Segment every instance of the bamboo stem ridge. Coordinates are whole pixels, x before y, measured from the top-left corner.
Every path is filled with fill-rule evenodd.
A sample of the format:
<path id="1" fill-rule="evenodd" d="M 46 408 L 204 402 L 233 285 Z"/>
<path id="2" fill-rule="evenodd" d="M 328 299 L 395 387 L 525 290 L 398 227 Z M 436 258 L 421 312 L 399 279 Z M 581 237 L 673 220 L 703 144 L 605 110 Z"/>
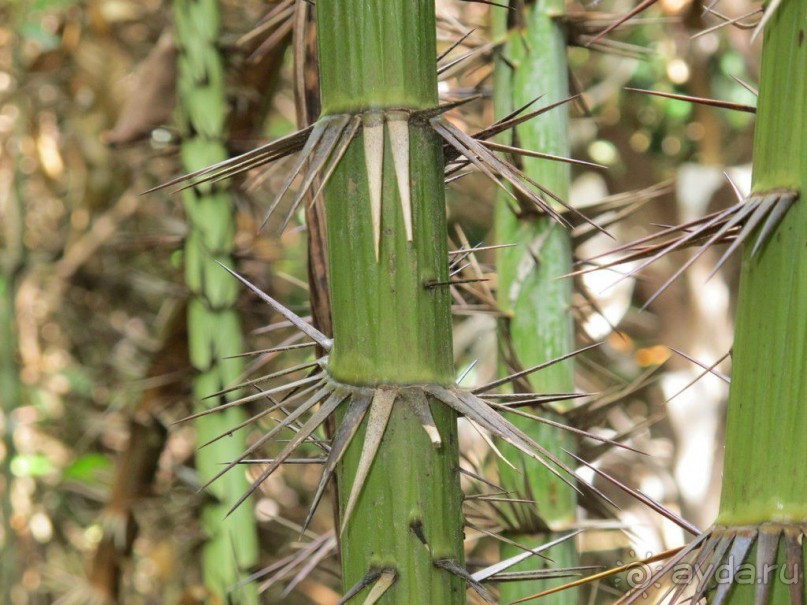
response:
<path id="1" fill-rule="evenodd" d="M 342 523 L 342 563 L 346 590 L 374 582 L 373 591 L 385 593 L 384 603 L 405 604 L 427 602 L 444 604 L 465 603 L 464 580 L 436 563 L 447 560 L 462 567 L 462 495 L 459 487 L 456 412 L 417 389 L 398 390 L 401 386 L 425 384 L 448 386 L 453 383 L 450 301 L 447 288 L 428 288 L 428 283 L 448 280 L 445 226 L 442 141 L 427 120 L 418 118 L 415 112 L 437 106 L 434 0 L 368 2 L 364 0 L 318 0 L 317 10 L 323 117 L 360 113 L 361 130 L 347 147 L 325 189 L 334 340 L 327 373 L 341 384 L 375 388 L 372 405 L 337 469 Z M 423 429 L 430 422 L 439 434 L 439 448 Z"/>
<path id="2" fill-rule="evenodd" d="M 190 228 L 184 249 L 185 279 L 191 295 L 188 307 L 189 352 L 194 371 L 193 390 L 197 411 L 213 408 L 237 397 L 237 392 L 214 398 L 207 398 L 236 382 L 244 369 L 241 358 L 225 359 L 243 352 L 241 325 L 235 310 L 239 286 L 215 261 L 230 265 L 234 245 L 235 223 L 231 198 L 224 185 L 204 183 L 187 189 L 182 194 Z M 227 111 L 222 57 L 219 52 L 220 16 L 217 0 L 175 0 L 174 15 L 178 49 L 178 123 L 183 132 L 181 154 L 185 170 L 194 171 L 227 158 L 224 140 Z M 253 513 L 249 506 L 241 507 L 226 518 L 227 511 L 249 485 L 243 472 L 235 471 L 226 475 L 205 490 L 210 497 L 202 512 L 202 522 L 207 538 L 203 548 L 202 566 L 205 585 L 216 603 L 240 598 L 244 591 L 228 594 L 247 570 L 257 563 L 258 549 Z M 196 463 L 201 482 L 205 483 L 217 474 L 222 462 L 237 459 L 246 446 L 244 433 L 240 431 L 226 440 L 220 440 L 197 452 Z M 196 422 L 199 443 L 206 443 L 219 435 L 222 427 L 237 425 L 247 418 L 241 408 L 232 408 L 215 415 L 202 416 Z"/>
<path id="3" fill-rule="evenodd" d="M 558 279 L 572 270 L 571 240 L 568 231 L 546 214 L 521 212 L 518 216 L 504 204 L 498 204 L 496 214 L 496 236 L 497 242 L 516 245 L 498 250 L 498 304 L 508 317 L 502 321 L 502 350 L 510 352 L 516 367 L 528 367 L 564 356 L 573 350 L 574 336 L 571 308 L 571 281 Z M 494 11 L 496 37 L 508 37 L 495 71 L 495 104 L 497 116 L 505 115 L 538 97 L 547 105 L 569 97 L 566 38 L 561 18 L 565 7 L 562 0 L 541 0 L 531 4 L 513 2 L 514 11 Z M 529 463 L 529 459 L 505 443 L 501 452 L 516 468 L 499 463 L 501 485 L 521 498 L 536 501 L 535 505 L 515 504 L 508 508 L 509 538 L 530 548 L 558 537 L 550 532 L 561 531 L 576 519 L 576 493 L 543 466 Z M 507 133 L 502 143 L 569 158 L 568 105 L 563 103 L 538 119 L 528 121 Z M 564 200 L 569 196 L 570 165 L 525 156 L 522 171 Z M 563 451 L 577 451 L 574 434 L 517 416 L 512 422 L 560 458 L 569 461 Z M 535 392 L 574 392 L 572 360 L 566 360 L 530 376 L 530 385 Z M 537 580 L 501 584 L 502 602 L 508 602 L 556 585 L 564 580 Z M 574 567 L 578 559 L 573 539 L 559 544 L 547 553 L 561 567 Z M 552 597 L 559 603 L 577 603 L 577 590 L 566 590 Z M 506 559 L 519 553 L 517 547 L 501 544 L 501 558 Z M 561 414 L 542 409 L 543 417 L 566 424 Z M 533 559 L 513 569 L 533 569 L 540 561 Z"/>

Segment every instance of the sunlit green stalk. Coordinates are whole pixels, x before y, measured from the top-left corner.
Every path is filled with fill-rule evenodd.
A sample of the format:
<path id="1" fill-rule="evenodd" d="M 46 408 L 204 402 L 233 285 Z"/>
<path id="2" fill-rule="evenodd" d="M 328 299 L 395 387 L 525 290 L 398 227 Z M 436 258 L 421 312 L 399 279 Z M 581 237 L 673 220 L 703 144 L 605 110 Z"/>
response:
<path id="1" fill-rule="evenodd" d="M 14 478 L 11 469 L 12 460 L 16 452 L 14 440 L 14 411 L 23 404 L 23 387 L 20 374 L 16 303 L 19 282 L 27 260 L 27 252 L 24 239 L 25 225 L 25 210 L 22 194 L 22 181 L 16 160 L 5 166 L 13 180 L 0 213 L 0 222 L 3 238 L 2 252 L 0 256 L 0 409 L 2 413 L 2 444 L 3 450 L 0 456 L 0 492 L 4 493 L 0 515 L 2 519 L 2 536 L 0 540 L 0 598 L 5 602 L 11 602 L 11 592 L 19 581 L 20 563 L 16 546 L 15 533 L 11 520 L 13 510 L 10 495 Z M 17 119 L 18 124 L 25 123 L 26 107 L 22 103 L 18 106 L 20 114 Z M 22 16 L 12 11 L 10 22 L 23 23 Z M 17 67 L 21 64 L 16 49 L 13 54 Z"/>
<path id="2" fill-rule="evenodd" d="M 17 333 L 17 316 L 15 312 L 15 303 L 19 273 L 23 265 L 23 247 L 22 242 L 23 210 L 21 201 L 16 191 L 11 191 L 7 199 L 7 206 L 1 216 L 5 227 L 5 250 L 0 262 L 0 336 L 0 406 L 2 410 L 2 448 L 0 467 L 0 489 L 5 495 L 2 499 L 2 535 L 0 542 L 0 596 L 8 603 L 11 599 L 10 592 L 17 582 L 18 563 L 11 517 L 13 512 L 9 495 L 13 478 L 11 462 L 15 453 L 13 413 L 22 403 L 22 388 L 18 358 Z"/>
<path id="3" fill-rule="evenodd" d="M 453 381 L 450 304 L 447 288 L 428 284 L 447 280 L 442 144 L 426 120 L 413 119 L 409 121 L 410 180 L 414 233 L 413 240 L 407 242 L 389 134 L 385 132 L 380 250 L 376 261 L 363 133 L 354 140 L 325 190 L 330 265 L 334 343 L 328 369 L 333 378 L 343 383 L 364 386 L 426 384 L 450 385 Z M 342 540 L 342 562 L 345 588 L 355 585 L 371 568 L 393 568 L 398 578 L 381 603 L 405 605 L 416 603 L 454 604 L 466 602 L 463 581 L 433 565 L 436 559 L 451 559 L 463 564 L 461 494 L 459 485 L 456 416 L 445 405 L 430 405 L 444 445 L 435 449 L 407 406 L 395 404 L 379 451 Z M 423 110 L 437 105 L 434 1 L 430 0 L 318 0 L 317 11 L 323 116 L 386 109 Z M 338 470 L 340 507 L 344 514 L 349 486 L 354 482 L 366 420 Z"/>
<path id="4" fill-rule="evenodd" d="M 238 297 L 238 285 L 215 261 L 231 266 L 236 226 L 232 199 L 223 183 L 199 185 L 184 191 L 184 204 L 189 227 L 184 254 L 186 284 L 189 288 L 188 319 L 190 359 L 194 371 L 193 390 L 197 408 L 201 410 L 221 405 L 226 398 L 204 398 L 236 382 L 244 368 L 240 359 L 224 359 L 243 352 L 243 342 L 240 321 L 234 308 Z M 220 19 L 218 0 L 175 0 L 174 13 L 178 51 L 178 119 L 183 135 L 181 152 L 184 169 L 193 171 L 226 159 L 227 153 L 223 143 L 227 116 L 223 62 L 219 51 Z M 202 522 L 206 534 L 202 565 L 204 580 L 212 603 L 255 602 L 255 596 L 241 590 L 227 593 L 257 561 L 258 549 L 253 512 L 247 503 L 225 518 L 227 511 L 249 486 L 244 473 L 236 470 L 225 475 L 208 488 L 209 501 L 203 505 Z M 246 446 L 244 433 L 240 431 L 198 451 L 196 461 L 200 482 L 205 483 L 221 470 L 221 463 L 239 458 Z M 218 436 L 227 428 L 238 424 L 247 418 L 239 407 L 216 414 L 205 416 L 196 421 L 198 441 L 200 445 Z M 237 397 L 238 393 L 230 393 L 229 399 Z"/>
<path id="5" fill-rule="evenodd" d="M 505 349 L 511 345 L 519 366 L 530 367 L 567 354 L 573 349 L 574 337 L 571 311 L 571 281 L 556 279 L 571 270 L 571 243 L 569 233 L 550 217 L 536 213 L 514 214 L 506 203 L 499 203 L 496 214 L 496 238 L 499 243 L 517 244 L 499 251 L 497 266 L 499 278 L 498 303 L 507 316 L 503 322 Z M 541 104 L 549 104 L 566 98 L 569 92 L 566 38 L 561 18 L 564 10 L 563 0 L 540 0 L 532 3 L 512 2 L 513 10 L 493 10 L 495 36 L 508 38 L 497 61 L 495 76 L 495 108 L 498 116 L 503 116 L 542 95 Z M 500 461 L 499 470 L 503 487 L 513 491 L 513 497 L 535 500 L 536 506 L 514 505 L 509 512 L 512 528 L 508 537 L 524 545 L 538 545 L 558 536 L 543 531 L 548 527 L 556 531 L 567 527 L 575 520 L 576 494 L 542 465 L 537 465 L 510 446 L 503 445 L 503 454 L 515 465 L 516 471 Z M 537 119 L 528 121 L 507 133 L 501 142 L 541 152 L 569 156 L 568 105 L 561 105 Z M 523 169 L 532 178 L 565 200 L 569 193 L 570 172 L 568 164 L 533 158 L 523 158 Z M 511 420 L 540 444 L 564 460 L 568 460 L 562 450 L 575 451 L 575 438 L 570 434 L 516 415 Z M 535 392 L 572 392 L 574 387 L 572 362 L 568 360 L 531 375 L 530 384 Z M 506 582 L 500 586 L 502 603 L 543 590 L 564 581 L 563 580 Z M 559 544 L 547 553 L 557 567 L 576 565 L 577 555 L 574 540 Z M 577 603 L 576 589 L 553 594 L 553 603 Z M 502 559 L 518 554 L 518 548 L 502 543 Z M 538 558 L 527 561 L 516 569 L 529 569 L 542 564 Z M 542 415 L 563 423 L 560 414 L 542 410 Z"/>
<path id="6" fill-rule="evenodd" d="M 733 362 L 720 521 L 734 523 L 754 523 L 766 520 L 807 521 L 807 473 L 803 472 L 802 455 L 807 426 L 807 309 L 807 207 L 803 200 L 807 179 L 807 44 L 804 38 L 807 21 L 807 2 L 785 1 L 767 26 L 765 38 L 754 150 L 753 191 L 762 192 L 778 188 L 791 188 L 802 192 L 802 198 L 789 211 L 764 249 L 753 258 L 746 252 L 742 268 Z"/>
<path id="7" fill-rule="evenodd" d="M 805 436 L 807 432 L 807 244 L 807 205 L 804 195 L 807 183 L 807 1 L 784 0 L 766 26 L 754 148 L 753 192 L 760 194 L 785 187 L 802 193 L 761 251 L 752 258 L 750 248 L 745 251 L 742 265 L 729 406 L 722 497 L 718 525 L 756 525 L 770 521 L 797 524 L 807 523 L 807 474 L 804 470 Z M 777 582 L 774 587 L 774 603 L 790 602 L 786 587 Z M 750 596 L 746 590 L 736 590 L 730 598 L 730 603 L 748 603 Z M 781 550 L 779 563 L 785 561 Z"/>

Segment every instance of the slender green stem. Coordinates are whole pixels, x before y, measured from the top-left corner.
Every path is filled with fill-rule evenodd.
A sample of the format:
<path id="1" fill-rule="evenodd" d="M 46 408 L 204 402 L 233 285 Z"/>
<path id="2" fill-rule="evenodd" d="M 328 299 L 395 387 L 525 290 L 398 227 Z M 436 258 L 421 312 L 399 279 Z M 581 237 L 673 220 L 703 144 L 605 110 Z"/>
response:
<path id="1" fill-rule="evenodd" d="M 766 27 L 754 149 L 754 191 L 761 193 L 781 188 L 800 190 L 802 198 L 793 205 L 765 247 L 753 259 L 748 248 L 743 259 L 738 307 L 728 419 L 720 523 L 733 524 L 758 523 L 764 521 L 807 522 L 807 477 L 803 465 L 804 438 L 807 433 L 807 250 L 807 204 L 803 198 L 807 182 L 807 25 L 807 2 L 785 0 Z"/>
<path id="2" fill-rule="evenodd" d="M 571 299 L 571 281 L 556 279 L 571 270 L 571 241 L 565 229 L 546 216 L 524 213 L 517 217 L 506 204 L 498 204 L 496 216 L 496 237 L 498 242 L 517 245 L 499 252 L 497 267 L 499 276 L 498 303 L 507 316 L 503 323 L 504 346 L 522 367 L 535 365 L 569 353 L 573 347 L 573 324 L 570 311 Z M 502 116 L 543 94 L 542 103 L 549 104 L 567 97 L 569 90 L 565 32 L 558 17 L 563 13 L 563 0 L 541 0 L 525 5 L 514 1 L 514 11 L 494 11 L 496 36 L 507 36 L 507 41 L 497 62 L 495 86 L 496 114 Z M 510 537 L 520 543 L 534 546 L 557 537 L 543 529 L 561 530 L 575 520 L 576 494 L 541 465 L 537 465 L 511 447 L 505 445 L 502 452 L 516 467 L 516 471 L 503 463 L 498 464 L 502 485 L 517 497 L 533 499 L 535 506 L 515 505 L 509 512 L 512 528 Z M 561 105 L 540 118 L 521 124 L 503 143 L 563 156 L 569 155 L 568 107 Z M 564 199 L 568 198 L 570 173 L 568 164 L 525 157 L 522 166 L 528 175 Z M 562 450 L 574 451 L 576 447 L 572 434 L 520 417 L 513 417 L 511 421 L 560 458 L 566 458 Z M 571 392 L 573 388 L 573 367 L 570 361 L 557 364 L 531 376 L 530 383 L 535 392 Z M 553 586 L 561 581 L 508 582 L 500 587 L 502 602 L 508 602 Z M 557 566 L 573 566 L 578 560 L 574 541 L 561 543 L 549 553 Z M 575 589 L 553 595 L 556 603 L 575 603 L 578 597 Z M 513 546 L 501 545 L 502 559 L 519 553 Z M 530 559 L 518 569 L 529 569 L 542 563 Z M 549 412 L 550 419 L 563 422 L 561 415 Z"/>
<path id="3" fill-rule="evenodd" d="M 25 216 L 20 177 L 16 164 L 10 169 L 15 171 L 13 183 L 9 190 L 4 210 L 0 217 L 4 239 L 3 253 L 0 259 L 0 344 L 0 409 L 2 413 L 2 443 L 3 451 L 0 455 L 0 491 L 10 495 L 13 479 L 11 463 L 16 451 L 14 440 L 14 411 L 23 404 L 23 386 L 21 381 L 17 332 L 16 298 L 19 281 L 26 264 L 27 256 L 24 240 Z M 10 497 L 2 497 L 2 535 L 0 543 L 0 597 L 6 602 L 11 602 L 11 592 L 19 580 L 18 576 L 20 563 L 15 545 L 15 531 L 11 523 L 13 511 Z M 18 123 L 24 123 L 24 116 L 19 116 Z M 22 114 L 25 107 L 20 107 Z"/>
<path id="4" fill-rule="evenodd" d="M 751 245 L 745 250 L 741 272 L 727 427 L 722 496 L 718 524 L 728 526 L 755 526 L 762 532 L 768 522 L 788 523 L 792 538 L 770 555 L 775 569 L 787 570 L 786 577 L 777 572 L 769 602 L 778 605 L 804 602 L 804 577 L 797 583 L 787 582 L 803 564 L 802 532 L 807 519 L 807 475 L 804 471 L 804 441 L 807 428 L 807 206 L 804 199 L 807 178 L 807 1 L 784 0 L 766 26 L 754 148 L 753 192 L 763 196 L 786 188 L 802 194 L 756 256 Z M 754 603 L 753 588 L 747 584 L 735 586 L 727 602 L 734 604 Z M 756 568 L 757 578 L 765 571 Z M 761 538 L 756 557 L 762 550 Z"/>
<path id="5" fill-rule="evenodd" d="M 21 405 L 22 391 L 17 360 L 16 315 L 15 311 L 16 279 L 16 267 L 0 276 L 0 340 L 3 344 L 0 348 L 0 403 L 2 407 L 2 454 L 0 481 L 0 486 L 5 494 L 10 493 L 13 476 L 11 469 L 11 462 L 15 453 L 13 412 Z M 4 497 L 0 514 L 2 518 L 2 535 L 0 543 L 0 596 L 10 603 L 10 592 L 18 580 L 16 576 L 18 565 L 14 536 L 15 531 L 11 523 L 12 509 L 10 497 Z"/>
<path id="6" fill-rule="evenodd" d="M 450 304 L 447 288 L 427 286 L 447 279 L 442 144 L 427 121 L 409 120 L 409 181 L 414 229 L 412 241 L 407 240 L 389 130 L 385 125 L 379 255 L 376 259 L 364 141 L 367 129 L 353 141 L 325 190 L 334 340 L 328 371 L 339 382 L 362 386 L 425 384 L 450 385 L 453 381 Z M 414 603 L 452 604 L 465 602 L 463 581 L 433 565 L 436 559 L 452 559 L 462 565 L 462 526 L 455 413 L 435 402 L 430 406 L 443 443 L 441 448 L 434 448 L 408 406 L 395 404 L 379 450 L 348 526 L 342 536 L 342 560 L 345 588 L 352 587 L 373 568 L 394 568 L 398 578 L 382 602 L 402 605 Z M 323 115 L 386 108 L 413 110 L 434 107 L 437 103 L 434 1 L 430 0 L 318 0 L 317 9 Z M 338 471 L 340 506 L 343 514 L 361 453 L 366 420 L 347 452 Z"/>
<path id="7" fill-rule="evenodd" d="M 224 359 L 243 352 L 241 325 L 235 309 L 238 295 L 238 285 L 215 261 L 231 265 L 235 231 L 232 200 L 223 184 L 196 186 L 184 192 L 185 210 L 190 227 L 185 247 L 185 277 L 191 296 L 188 306 L 188 320 L 190 359 L 194 370 L 193 391 L 199 410 L 221 405 L 226 398 L 203 399 L 237 381 L 244 369 L 241 359 Z M 227 154 L 223 143 L 227 114 L 222 57 L 219 52 L 220 16 L 217 0 L 176 0 L 174 14 L 179 54 L 178 75 L 179 122 L 183 131 L 182 160 L 186 171 L 193 171 L 225 159 Z M 243 473 L 235 471 L 226 474 L 206 491 L 211 500 L 203 506 L 202 521 L 207 537 L 203 550 L 203 576 L 213 602 L 253 602 L 257 599 L 249 591 L 227 593 L 257 561 L 258 547 L 253 511 L 245 504 L 225 518 L 227 512 L 249 485 Z M 246 448 L 243 431 L 198 451 L 196 462 L 201 482 L 206 482 L 220 471 L 222 462 L 235 460 Z M 246 419 L 239 407 L 218 414 L 205 416 L 196 422 L 199 444 L 204 443 Z M 238 393 L 231 393 L 229 399 L 237 397 Z"/>

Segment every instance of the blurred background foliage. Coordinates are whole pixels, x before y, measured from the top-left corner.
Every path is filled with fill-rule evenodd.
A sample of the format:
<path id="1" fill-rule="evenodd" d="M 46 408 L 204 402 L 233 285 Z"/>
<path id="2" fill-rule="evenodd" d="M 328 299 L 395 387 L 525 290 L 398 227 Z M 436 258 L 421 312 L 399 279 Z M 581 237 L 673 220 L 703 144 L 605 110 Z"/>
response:
<path id="1" fill-rule="evenodd" d="M 12 605 L 91 602 L 89 594 L 133 604 L 203 602 L 196 552 L 201 542 L 192 427 L 170 424 L 189 413 L 189 368 L 184 347 L 182 243 L 186 228 L 178 196 L 138 194 L 178 174 L 178 135 L 172 124 L 176 56 L 172 45 L 170 3 L 164 0 L 4 0 L 0 6 L 0 207 L 3 309 L 2 430 L 3 566 L 18 569 L 2 593 Z M 729 205 L 735 198 L 724 171 L 746 192 L 748 184 L 753 115 L 628 92 L 628 87 L 680 93 L 754 105 L 760 43 L 751 46 L 749 30 L 730 26 L 702 33 L 722 21 L 696 0 L 660 0 L 654 8 L 609 37 L 617 43 L 609 55 L 578 46 L 569 50 L 573 76 L 589 113 L 576 109 L 572 132 L 574 157 L 606 164 L 606 173 L 576 168 L 571 201 L 577 205 L 669 180 L 668 192 L 632 213 L 612 230 L 621 242 Z M 605 270 L 584 279 L 608 321 L 580 304 L 581 331 L 606 342 L 597 361 L 580 368 L 580 391 L 592 392 L 630 382 L 658 366 L 644 386 L 601 419 L 603 436 L 634 430 L 629 443 L 653 455 L 648 460 L 618 451 L 605 452 L 597 463 L 701 526 L 710 523 L 716 510 L 726 384 L 710 375 L 668 401 L 704 371 L 666 347 L 673 347 L 709 365 L 730 351 L 736 264 L 729 262 L 713 281 L 704 282 L 717 253 L 711 251 L 644 313 L 638 308 L 677 267 L 668 258 L 610 289 L 616 275 Z M 291 54 L 284 42 L 272 57 L 249 61 L 249 49 L 237 43 L 272 6 L 258 0 L 222 0 L 231 108 L 231 149 L 234 154 L 295 128 Z M 258 227 L 283 170 L 237 183 L 237 259 L 248 278 L 302 315 L 308 314 L 305 228 L 299 219 L 284 233 Z M 302 541 L 297 532 L 317 478 L 317 469 L 292 464 L 263 485 L 255 503 L 265 567 L 308 548 L 332 525 L 326 506 Z M 626 501 L 621 519 L 632 532 L 588 531 L 578 541 L 588 564 L 629 560 L 682 544 L 684 537 L 678 529 Z M 449 229 L 457 244 L 457 226 L 473 244 L 489 241 L 494 190 L 482 176 L 472 175 L 449 187 Z M 455 351 L 460 370 L 479 360 L 462 383 L 485 382 L 496 373 L 494 323 L 489 314 L 457 315 Z M 292 565 L 262 595 L 263 602 L 336 603 L 340 589 L 336 561 L 327 557 L 284 598 L 282 589 L 304 565 Z M 439 0 L 440 48 L 447 48 L 463 28 L 479 27 L 475 39 L 486 36 L 490 6 L 452 0 Z M 268 309 L 244 295 L 240 306 L 250 348 L 267 349 L 289 340 L 291 332 Z M 490 63 L 481 60 L 442 79 L 443 90 L 490 93 Z M 103 556 L 103 533 L 117 514 L 136 536 L 126 557 Z M 626 0 L 572 4 L 569 11 L 590 21 L 631 9 Z M 488 455 L 472 430 L 462 432 L 466 459 L 483 468 Z M 594 602 L 608 602 L 625 588 L 617 577 L 594 588 Z M 755 10 L 746 0 L 722 0 L 719 13 L 732 19 Z M 493 109 L 484 101 L 462 116 L 473 126 L 490 123 Z M 490 561 L 496 551 L 482 539 L 469 542 L 469 561 Z M 251 357 L 250 373 L 285 367 L 270 353 Z M 606 250 L 613 244 L 598 236 L 586 242 L 580 256 Z M 152 471 L 138 477 L 137 457 L 153 457 Z M 306 349 L 286 355 L 284 364 L 307 359 Z M 149 450 L 149 436 L 166 433 L 167 437 Z"/>

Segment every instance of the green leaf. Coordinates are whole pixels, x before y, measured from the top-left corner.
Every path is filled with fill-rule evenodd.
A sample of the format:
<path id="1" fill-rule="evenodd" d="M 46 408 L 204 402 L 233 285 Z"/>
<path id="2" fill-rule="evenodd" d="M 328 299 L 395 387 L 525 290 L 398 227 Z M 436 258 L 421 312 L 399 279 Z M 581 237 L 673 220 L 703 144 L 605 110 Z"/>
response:
<path id="1" fill-rule="evenodd" d="M 51 459 L 44 454 L 22 454 L 14 457 L 11 462 L 10 467 L 13 474 L 17 477 L 40 477 L 52 474 L 57 470 Z"/>
<path id="2" fill-rule="evenodd" d="M 100 473 L 111 469 L 113 465 L 110 459 L 106 456 L 99 453 L 91 453 L 79 457 L 64 470 L 63 475 L 64 479 L 77 481 L 83 483 L 89 483 L 97 480 Z"/>

